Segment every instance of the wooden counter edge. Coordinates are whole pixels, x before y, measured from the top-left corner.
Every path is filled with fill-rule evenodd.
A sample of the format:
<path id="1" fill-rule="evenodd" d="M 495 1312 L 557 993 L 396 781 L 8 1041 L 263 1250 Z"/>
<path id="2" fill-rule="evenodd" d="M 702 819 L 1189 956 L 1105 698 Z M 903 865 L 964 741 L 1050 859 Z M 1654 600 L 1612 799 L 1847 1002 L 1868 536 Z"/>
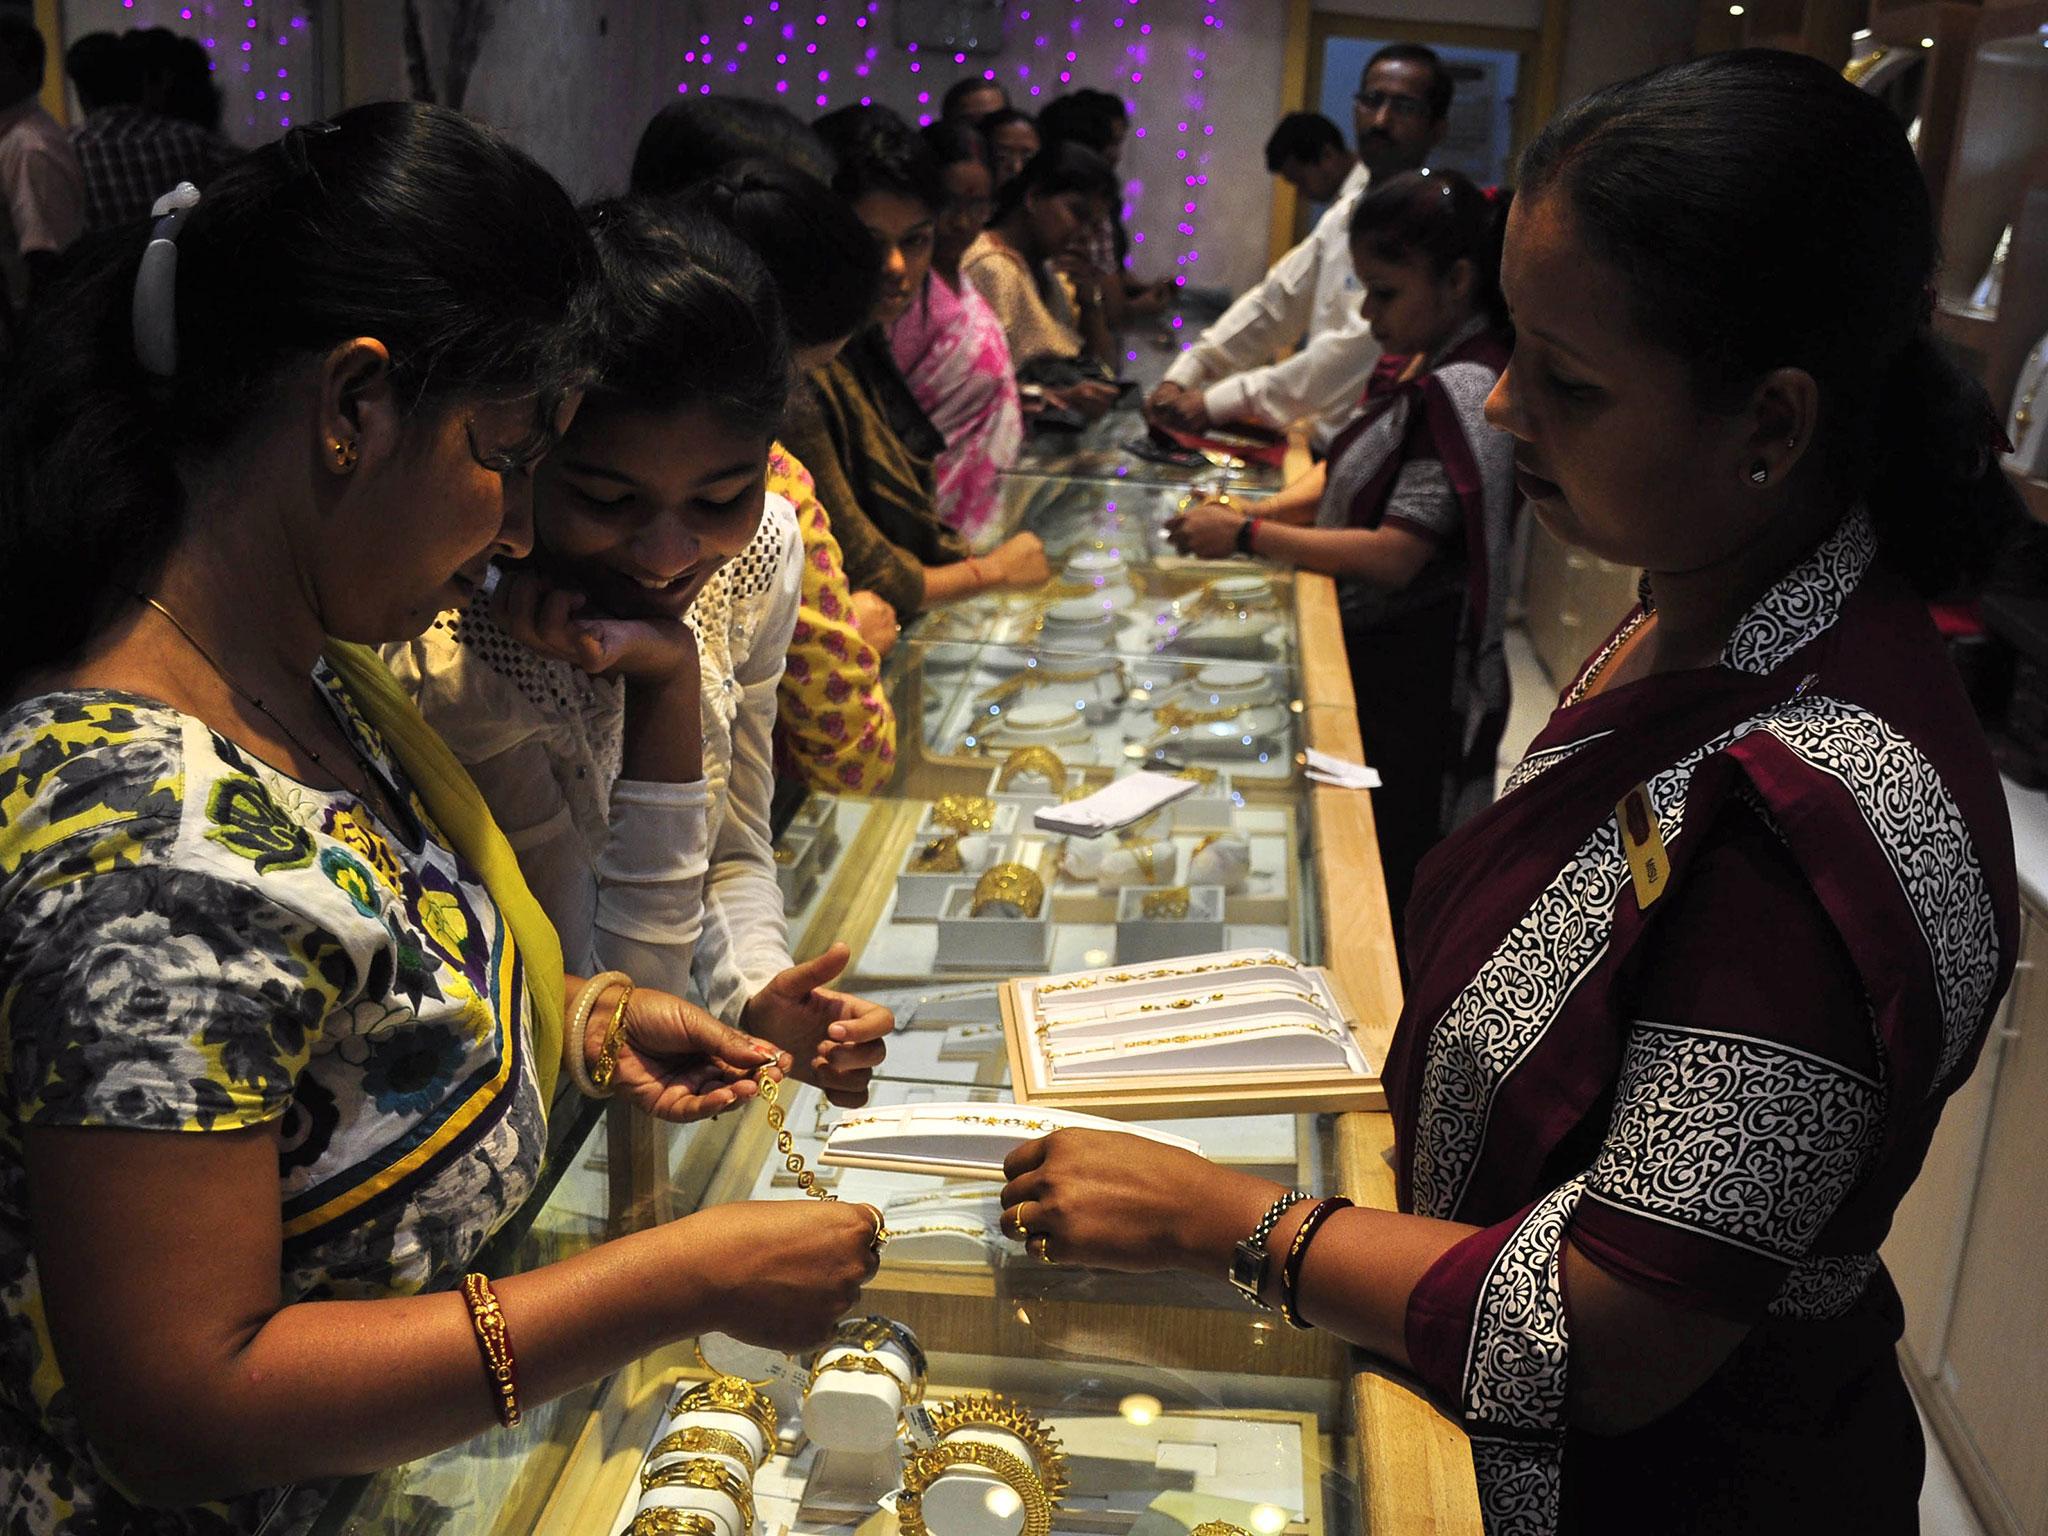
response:
<path id="1" fill-rule="evenodd" d="M 1355 1491 L 1359 1529 L 1366 1536 L 1414 1536 L 1418 1533 L 1479 1533 L 1482 1529 L 1468 1438 L 1426 1398 L 1374 1368 L 1362 1357 L 1346 1388 L 1354 1433 L 1346 1438 L 1346 1455 Z M 1358 1010 L 1382 1064 L 1401 1005 L 1401 988 L 1369 794 L 1315 785 L 1311 792 L 1314 860 L 1324 901 L 1323 956 Z M 1295 582 L 1306 744 L 1348 759 L 1364 760 L 1334 583 L 1326 577 L 1301 572 Z M 1339 1116 L 1335 1125 L 1337 1187 L 1362 1206 L 1395 1209 L 1394 1174 L 1385 1156 L 1393 1141 L 1392 1119 L 1384 1113 L 1359 1112 Z M 1335 891 L 1345 893 L 1341 908 L 1328 899 Z"/>

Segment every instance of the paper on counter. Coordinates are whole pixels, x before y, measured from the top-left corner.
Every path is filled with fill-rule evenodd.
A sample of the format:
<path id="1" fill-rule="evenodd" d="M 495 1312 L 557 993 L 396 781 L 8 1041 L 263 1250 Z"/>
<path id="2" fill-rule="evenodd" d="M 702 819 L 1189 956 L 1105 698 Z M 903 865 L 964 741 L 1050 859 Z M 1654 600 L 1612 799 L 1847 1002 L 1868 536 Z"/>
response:
<path id="1" fill-rule="evenodd" d="M 1372 789 L 1382 786 L 1382 777 L 1377 771 L 1363 764 L 1340 758 L 1311 747 L 1305 751 L 1306 776 L 1314 782 L 1347 789 Z"/>
<path id="2" fill-rule="evenodd" d="M 1142 770 L 1113 781 L 1102 789 L 1080 799 L 1036 810 L 1032 819 L 1040 830 L 1091 838 L 1135 824 L 1200 786 L 1193 780 Z"/>

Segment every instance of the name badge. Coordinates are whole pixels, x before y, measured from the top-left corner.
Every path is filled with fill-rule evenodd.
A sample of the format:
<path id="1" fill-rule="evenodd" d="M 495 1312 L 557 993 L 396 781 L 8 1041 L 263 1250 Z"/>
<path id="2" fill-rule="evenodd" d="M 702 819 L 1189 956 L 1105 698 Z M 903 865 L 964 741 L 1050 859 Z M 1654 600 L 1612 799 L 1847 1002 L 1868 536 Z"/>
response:
<path id="1" fill-rule="evenodd" d="M 1639 909 L 1647 910 L 1663 893 L 1669 878 L 1669 863 L 1656 814 L 1645 785 L 1637 785 L 1616 806 L 1616 817 L 1629 864 Z"/>

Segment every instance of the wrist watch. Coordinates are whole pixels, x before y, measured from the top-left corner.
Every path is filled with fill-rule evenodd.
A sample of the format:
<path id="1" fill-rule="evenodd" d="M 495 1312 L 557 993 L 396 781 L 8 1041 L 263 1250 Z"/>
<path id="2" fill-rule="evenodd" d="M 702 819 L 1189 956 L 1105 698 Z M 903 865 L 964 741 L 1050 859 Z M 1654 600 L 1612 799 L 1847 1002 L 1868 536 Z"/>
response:
<path id="1" fill-rule="evenodd" d="M 1253 555 L 1252 540 L 1255 528 L 1259 521 L 1257 517 L 1246 515 L 1241 522 L 1235 536 L 1235 549 L 1239 554 Z"/>
<path id="2" fill-rule="evenodd" d="M 1232 1285 L 1262 1310 L 1272 1310 L 1260 1299 L 1270 1257 L 1266 1242 L 1282 1217 L 1294 1206 L 1310 1198 L 1303 1190 L 1291 1189 L 1268 1208 L 1250 1235 L 1235 1245 L 1229 1278 Z"/>

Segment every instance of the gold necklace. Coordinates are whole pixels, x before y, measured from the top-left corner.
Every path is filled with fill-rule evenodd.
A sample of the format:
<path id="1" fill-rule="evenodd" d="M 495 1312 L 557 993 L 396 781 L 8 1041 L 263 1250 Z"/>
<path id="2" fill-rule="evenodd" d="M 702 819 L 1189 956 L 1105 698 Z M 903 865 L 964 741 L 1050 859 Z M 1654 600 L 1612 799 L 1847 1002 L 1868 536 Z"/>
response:
<path id="1" fill-rule="evenodd" d="M 1305 1020 L 1295 1023 L 1268 1023 L 1135 1039 L 1121 1039 L 1102 1044 L 1061 1049 L 1049 1046 L 1046 1051 L 1047 1060 L 1055 1064 L 1093 1057 L 1116 1055 L 1129 1050 L 1192 1043 L 1204 1043 L 1255 1035 L 1282 1033 L 1304 1030 L 1326 1039 L 1337 1040 L 1341 1038 L 1333 1027 Z"/>
<path id="2" fill-rule="evenodd" d="M 316 749 L 303 740 L 260 696 L 240 683 L 169 609 L 157 599 L 146 594 L 131 591 L 129 595 L 161 615 L 229 688 L 263 715 L 302 753 L 318 768 L 342 781 L 340 787 L 368 805 L 374 801 L 365 777 L 365 786 L 360 790 Z"/>

